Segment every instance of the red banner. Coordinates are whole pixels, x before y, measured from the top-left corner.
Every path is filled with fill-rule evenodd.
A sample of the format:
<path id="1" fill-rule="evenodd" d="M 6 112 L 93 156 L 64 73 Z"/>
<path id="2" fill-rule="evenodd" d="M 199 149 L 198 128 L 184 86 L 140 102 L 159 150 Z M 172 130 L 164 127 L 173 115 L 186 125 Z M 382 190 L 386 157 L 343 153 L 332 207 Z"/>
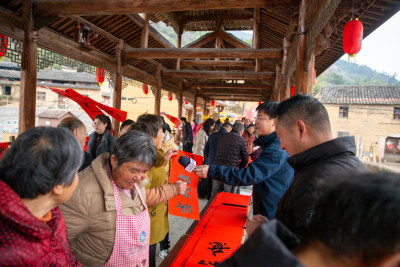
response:
<path id="1" fill-rule="evenodd" d="M 53 91 L 70 99 L 74 101 L 82 107 L 92 120 L 99 114 L 105 114 L 99 109 L 103 110 L 115 119 L 121 122 L 125 121 L 127 117 L 127 112 L 111 107 L 102 104 L 86 96 L 80 94 L 72 89 L 68 89 L 62 90 L 53 88 L 49 88 Z"/>
<path id="2" fill-rule="evenodd" d="M 2 157 L 5 152 L 9 147 L 9 143 L 7 142 L 0 142 L 0 158 Z"/>
<path id="3" fill-rule="evenodd" d="M 177 196 L 172 199 L 168 201 L 168 206 L 169 214 L 182 217 L 198 220 L 200 219 L 199 210 L 198 197 L 197 193 L 198 177 L 192 172 L 187 172 L 182 165 L 179 164 L 178 159 L 183 155 L 196 161 L 196 165 L 199 166 L 203 163 L 203 157 L 198 155 L 182 151 L 178 151 L 178 154 L 172 157 L 169 183 L 174 183 L 179 180 L 185 181 L 188 185 L 187 189 L 184 195 Z"/>

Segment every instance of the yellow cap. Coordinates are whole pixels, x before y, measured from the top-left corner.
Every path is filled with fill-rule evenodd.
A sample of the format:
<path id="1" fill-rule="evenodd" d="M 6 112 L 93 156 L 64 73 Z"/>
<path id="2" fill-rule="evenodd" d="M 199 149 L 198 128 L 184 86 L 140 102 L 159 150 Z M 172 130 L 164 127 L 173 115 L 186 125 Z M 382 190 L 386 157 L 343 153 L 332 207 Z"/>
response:
<path id="1" fill-rule="evenodd" d="M 207 120 L 208 118 L 208 116 L 207 115 L 203 115 L 202 118 L 202 120 Z"/>

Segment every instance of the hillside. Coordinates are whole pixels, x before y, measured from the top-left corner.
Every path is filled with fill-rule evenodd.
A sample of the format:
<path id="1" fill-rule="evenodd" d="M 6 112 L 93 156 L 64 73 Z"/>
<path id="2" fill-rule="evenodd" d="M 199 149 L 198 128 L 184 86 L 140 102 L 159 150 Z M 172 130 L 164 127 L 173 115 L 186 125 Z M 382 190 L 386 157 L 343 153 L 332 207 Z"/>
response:
<path id="1" fill-rule="evenodd" d="M 400 85 L 400 81 L 396 79 L 397 74 L 389 75 L 386 73 L 381 73 L 374 70 L 369 67 L 364 65 L 360 65 L 342 60 L 339 60 L 336 62 L 323 73 L 319 75 L 313 88 L 313 92 L 314 94 L 318 93 L 322 85 Z"/>

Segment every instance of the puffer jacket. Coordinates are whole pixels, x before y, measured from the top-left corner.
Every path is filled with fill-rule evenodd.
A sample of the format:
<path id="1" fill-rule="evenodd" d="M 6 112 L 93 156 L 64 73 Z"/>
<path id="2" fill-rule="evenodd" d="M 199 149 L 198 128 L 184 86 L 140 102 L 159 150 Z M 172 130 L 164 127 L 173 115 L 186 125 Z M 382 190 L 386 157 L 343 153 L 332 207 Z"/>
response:
<path id="1" fill-rule="evenodd" d="M 205 145 L 208 140 L 208 136 L 202 127 L 196 135 L 195 139 L 194 140 L 193 153 L 197 155 L 204 156 L 204 149 Z"/>
<path id="2" fill-rule="evenodd" d="M 25 205 L 17 194 L 6 184 L 0 179 L 0 266 L 81 266 L 73 254 L 69 246 L 67 233 L 63 217 L 58 207 L 51 209 L 51 220 L 45 223 L 35 218 Z"/>
<path id="3" fill-rule="evenodd" d="M 311 148 L 303 152 L 288 158 L 288 161 L 295 171 L 295 176 L 292 184 L 282 197 L 279 203 L 275 217 L 301 239 L 303 238 L 305 229 L 310 222 L 315 211 L 315 206 L 318 198 L 317 189 L 317 184 L 323 180 L 327 181 L 336 177 L 344 177 L 355 174 L 366 172 L 364 165 L 355 156 L 355 144 L 353 136 L 346 136 L 329 141 Z"/>
<path id="4" fill-rule="evenodd" d="M 218 165 L 222 165 L 228 167 L 239 167 L 239 169 L 243 168 L 247 165 L 248 161 L 248 154 L 245 139 L 237 131 L 233 130 L 230 132 L 224 133 L 220 135 L 218 139 L 215 159 L 213 164 Z"/>
<path id="5" fill-rule="evenodd" d="M 94 159 L 100 155 L 107 152 L 110 152 L 113 145 L 116 141 L 115 137 L 111 135 L 109 131 L 105 130 L 100 144 L 96 151 L 94 151 L 94 148 L 96 140 L 97 133 L 94 131 L 94 132 L 90 134 L 87 148 L 87 152 L 91 154 L 93 159 Z"/>
<path id="6" fill-rule="evenodd" d="M 70 245 L 77 258 L 83 265 L 90 266 L 100 266 L 105 264 L 108 260 L 112 252 L 115 238 L 116 224 L 116 209 L 113 186 L 105 168 L 108 163 L 109 157 L 109 153 L 104 153 L 94 160 L 89 167 L 79 173 L 80 181 L 78 187 L 72 196 L 70 200 L 60 207 L 64 216 L 69 237 Z M 148 206 L 155 206 L 160 203 L 164 202 L 172 195 L 176 195 L 176 190 L 174 185 L 165 185 L 161 187 L 145 190 L 145 186 L 148 182 L 148 178 L 138 183 L 143 199 Z M 132 199 L 120 191 L 123 214 L 130 215 L 135 215 L 143 211 L 144 207 L 136 190 L 132 187 Z"/>
<path id="7" fill-rule="evenodd" d="M 157 243 L 164 239 L 169 230 L 168 212 L 167 207 L 167 202 L 163 202 L 155 206 L 150 206 L 148 207 L 150 218 L 150 246 Z M 155 188 L 163 185 L 168 184 L 167 175 L 166 177 L 164 164 L 165 162 L 164 151 L 160 149 L 157 152 L 157 158 L 156 165 L 149 170 L 148 175 L 149 180 L 150 178 L 150 184 L 146 185 L 146 189 Z M 171 198 L 175 196 L 174 194 Z"/>

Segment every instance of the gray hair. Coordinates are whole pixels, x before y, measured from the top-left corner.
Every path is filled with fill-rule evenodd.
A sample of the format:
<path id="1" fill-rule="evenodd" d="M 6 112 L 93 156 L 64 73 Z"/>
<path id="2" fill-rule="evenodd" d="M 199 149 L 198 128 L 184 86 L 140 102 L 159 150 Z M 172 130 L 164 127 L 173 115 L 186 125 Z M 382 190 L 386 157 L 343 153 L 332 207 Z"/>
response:
<path id="1" fill-rule="evenodd" d="M 133 130 L 134 131 L 129 131 L 120 137 L 113 146 L 111 150 L 111 155 L 115 155 L 117 159 L 117 167 L 121 166 L 124 163 L 136 160 L 137 161 L 150 167 L 152 167 L 155 165 L 157 156 L 156 149 L 150 136 L 144 132 Z"/>
<path id="2" fill-rule="evenodd" d="M 242 131 L 244 131 L 244 125 L 241 123 L 235 123 L 232 128 L 232 130 L 237 131 L 239 133 Z"/>
<path id="3" fill-rule="evenodd" d="M 7 184 L 22 198 L 27 198 L 34 199 L 41 195 L 49 193 L 54 186 L 59 185 L 63 185 L 70 186 L 74 180 L 76 174 L 82 163 L 83 157 L 83 151 L 81 146 L 75 137 L 66 128 L 38 127 L 26 131 L 19 135 L 17 139 L 13 142 L 9 150 L 6 151 L 0 162 L 0 167 L 1 179 Z"/>
<path id="4" fill-rule="evenodd" d="M 69 117 L 65 118 L 59 123 L 57 127 L 62 127 L 67 129 L 71 131 L 72 132 L 76 129 L 83 127 L 84 127 L 84 125 L 82 121 L 75 117 Z"/>

